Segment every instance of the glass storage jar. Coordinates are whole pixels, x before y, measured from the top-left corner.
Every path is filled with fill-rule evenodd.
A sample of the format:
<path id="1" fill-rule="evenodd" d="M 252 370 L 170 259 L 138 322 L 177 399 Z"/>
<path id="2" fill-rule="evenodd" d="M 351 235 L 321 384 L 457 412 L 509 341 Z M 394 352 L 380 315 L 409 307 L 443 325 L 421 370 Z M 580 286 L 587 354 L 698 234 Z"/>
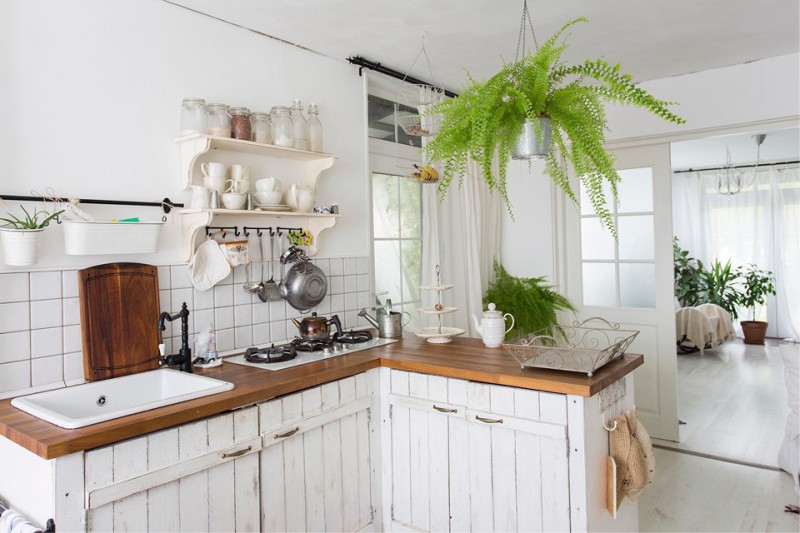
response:
<path id="1" fill-rule="evenodd" d="M 293 125 L 289 108 L 284 106 L 273 106 L 270 113 L 271 123 L 272 143 L 278 146 L 292 147 L 294 143 L 293 130 Z"/>
<path id="2" fill-rule="evenodd" d="M 206 104 L 203 98 L 185 98 L 182 102 L 182 106 L 180 126 L 180 135 L 187 135 L 200 133 L 205 134 L 207 131 L 207 125 Z"/>
<path id="3" fill-rule="evenodd" d="M 293 130 L 294 140 L 293 144 L 294 148 L 305 150 L 308 149 L 306 125 L 306 120 L 303 114 L 303 108 L 300 99 L 294 99 L 291 110 L 291 117 L 293 124 Z"/>
<path id="4" fill-rule="evenodd" d="M 231 121 L 231 136 L 236 139 L 251 141 L 252 136 L 251 117 L 251 113 L 249 109 L 245 107 L 234 107 L 230 109 Z"/>
<path id="5" fill-rule="evenodd" d="M 211 135 L 223 137 L 231 137 L 231 121 L 229 112 L 230 108 L 228 105 L 221 103 L 210 103 L 207 105 L 208 117 L 208 133 Z"/>
<path id="6" fill-rule="evenodd" d="M 307 132 L 308 150 L 316 152 L 322 152 L 322 126 L 318 116 L 318 109 L 316 103 L 309 103 L 308 108 L 308 118 L 306 122 Z"/>
<path id="7" fill-rule="evenodd" d="M 264 144 L 271 144 L 271 136 L 269 114 L 262 112 L 253 112 L 251 116 L 252 128 L 253 132 L 252 141 Z"/>

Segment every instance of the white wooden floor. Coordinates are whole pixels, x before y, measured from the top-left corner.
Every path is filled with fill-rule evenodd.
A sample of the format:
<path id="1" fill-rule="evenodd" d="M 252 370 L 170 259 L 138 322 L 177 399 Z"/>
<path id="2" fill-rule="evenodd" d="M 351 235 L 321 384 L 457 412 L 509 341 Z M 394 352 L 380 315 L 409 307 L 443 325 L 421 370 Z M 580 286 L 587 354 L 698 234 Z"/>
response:
<path id="1" fill-rule="evenodd" d="M 657 473 L 654 483 L 639 499 L 640 530 L 647 531 L 800 531 L 799 515 L 783 512 L 786 504 L 799 504 L 790 476 L 785 472 L 774 470 L 788 410 L 781 357 L 776 342 L 765 346 L 747 346 L 735 340 L 704 354 L 678 355 L 678 390 L 679 418 L 687 423 L 680 427 L 681 443 L 654 440 L 655 444 L 676 449 L 656 449 Z M 700 457 L 679 452 L 682 450 L 718 456 L 721 460 Z M 767 469 L 736 464 L 724 459 L 764 465 Z"/>

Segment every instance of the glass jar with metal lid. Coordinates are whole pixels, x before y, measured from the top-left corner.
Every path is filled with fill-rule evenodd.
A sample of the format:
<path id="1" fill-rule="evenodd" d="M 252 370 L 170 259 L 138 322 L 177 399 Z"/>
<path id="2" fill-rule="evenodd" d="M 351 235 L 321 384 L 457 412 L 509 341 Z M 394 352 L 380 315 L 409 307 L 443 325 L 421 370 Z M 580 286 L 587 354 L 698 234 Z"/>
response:
<path id="1" fill-rule="evenodd" d="M 252 130 L 252 140 L 258 143 L 267 144 L 271 144 L 271 132 L 270 130 L 271 126 L 269 116 L 267 113 L 261 112 L 253 112 L 251 116 Z"/>
<path id="2" fill-rule="evenodd" d="M 208 133 L 211 135 L 223 137 L 231 137 L 231 120 L 229 112 L 231 106 L 221 103 L 210 103 L 207 105 L 208 119 Z"/>
<path id="3" fill-rule="evenodd" d="M 252 136 L 251 117 L 251 113 L 249 109 L 245 107 L 234 107 L 230 109 L 231 123 L 231 136 L 236 139 L 251 141 Z"/>
<path id="4" fill-rule="evenodd" d="M 281 106 L 273 106 L 270 114 L 271 122 L 272 143 L 278 146 L 292 147 L 294 143 L 293 130 L 293 123 L 290 115 L 290 111 L 289 107 Z"/>
<path id="5" fill-rule="evenodd" d="M 198 98 L 185 98 L 182 102 L 182 106 L 180 126 L 180 135 L 187 135 L 200 133 L 205 134 L 207 131 L 207 124 L 206 103 L 204 99 Z"/>

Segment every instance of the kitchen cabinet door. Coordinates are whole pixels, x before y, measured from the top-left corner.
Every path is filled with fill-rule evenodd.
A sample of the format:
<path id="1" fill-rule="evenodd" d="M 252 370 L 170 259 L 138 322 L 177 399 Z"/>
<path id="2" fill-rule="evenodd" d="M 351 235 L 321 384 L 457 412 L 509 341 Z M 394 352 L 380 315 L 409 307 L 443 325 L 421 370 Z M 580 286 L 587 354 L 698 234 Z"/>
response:
<path id="1" fill-rule="evenodd" d="M 370 401 L 365 373 L 264 403 L 259 406 L 264 449 L 260 453 L 262 531 L 355 531 L 372 523 L 370 479 L 371 460 L 369 442 L 370 420 Z"/>
<path id="2" fill-rule="evenodd" d="M 251 531 L 259 529 L 258 468 L 257 452 L 261 449 L 257 408 L 251 407 L 90 451 L 85 453 L 85 485 L 87 496 L 87 528 L 91 531 Z"/>
<path id="3" fill-rule="evenodd" d="M 391 374 L 392 513 L 392 529 L 402 530 L 410 528 L 428 531 L 557 531 L 570 529 L 568 469 L 565 396 L 393 370 Z"/>

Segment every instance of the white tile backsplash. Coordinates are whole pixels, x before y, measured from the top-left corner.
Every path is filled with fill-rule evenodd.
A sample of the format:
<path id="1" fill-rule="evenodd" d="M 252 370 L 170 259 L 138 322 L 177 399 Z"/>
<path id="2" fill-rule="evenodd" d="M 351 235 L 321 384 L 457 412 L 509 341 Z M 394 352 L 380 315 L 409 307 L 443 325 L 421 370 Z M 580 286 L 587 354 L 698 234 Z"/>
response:
<path id="1" fill-rule="evenodd" d="M 84 382 L 77 270 L 56 271 L 0 273 L 0 393 L 22 394 L 31 387 L 65 383 L 71 385 Z M 218 351 L 246 348 L 251 345 L 283 342 L 297 335 L 297 328 L 289 319 L 307 317 L 281 301 L 264 303 L 244 290 L 241 285 L 247 274 L 242 266 L 210 291 L 197 291 L 191 285 L 185 265 L 158 266 L 160 307 L 162 311 L 177 312 L 184 300 L 191 311 L 190 332 L 202 331 L 213 323 L 217 332 Z M 364 323 L 355 314 L 370 301 L 369 286 L 370 259 L 362 258 L 315 258 L 314 262 L 328 275 L 328 296 L 312 310 L 325 317 L 338 313 L 346 329 Z M 162 334 L 169 354 L 180 348 L 180 322 L 167 323 L 167 330 Z M 261 263 L 253 263 L 253 279 L 261 277 Z M 280 265 L 275 262 L 276 273 Z"/>
<path id="2" fill-rule="evenodd" d="M 50 272 L 32 272 L 30 275 L 30 300 L 44 300 L 62 297 L 62 284 L 61 273 L 58 271 Z"/>
<path id="3" fill-rule="evenodd" d="M 31 301 L 30 306 L 31 329 L 36 329 L 63 326 L 62 313 L 62 299 L 56 300 L 47 300 Z"/>
<path id="4" fill-rule="evenodd" d="M 27 273 L 8 273 L 0 274 L 0 303 L 19 302 L 24 302 L 29 300 L 29 274 Z"/>

